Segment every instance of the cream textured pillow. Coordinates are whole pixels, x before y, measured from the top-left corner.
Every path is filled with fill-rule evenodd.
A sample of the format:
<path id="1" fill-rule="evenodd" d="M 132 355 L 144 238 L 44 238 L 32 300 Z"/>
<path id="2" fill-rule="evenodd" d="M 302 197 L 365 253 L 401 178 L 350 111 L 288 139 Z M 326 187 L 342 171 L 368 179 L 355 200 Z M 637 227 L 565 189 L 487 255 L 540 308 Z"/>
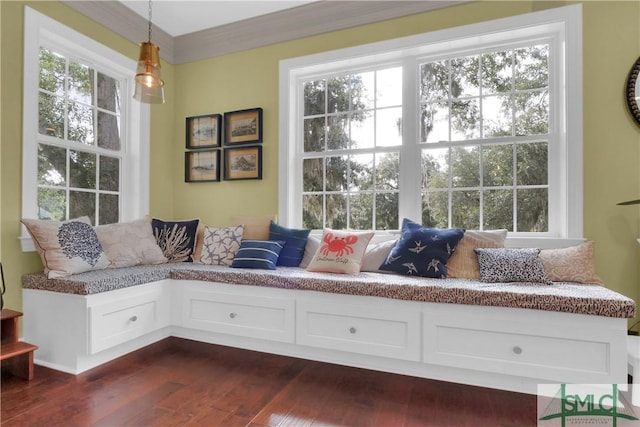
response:
<path id="1" fill-rule="evenodd" d="M 241 224 L 240 226 L 221 228 L 214 228 L 206 226 L 204 229 L 203 242 L 200 258 L 195 260 L 202 264 L 231 266 L 234 258 L 240 248 L 243 236 L 243 231 L 244 227 Z"/>
<path id="2" fill-rule="evenodd" d="M 276 215 L 258 216 L 238 215 L 230 216 L 230 226 L 244 225 L 243 239 L 258 240 L 268 240 L 269 238 L 270 225 L 272 221 L 276 223 Z"/>
<path id="3" fill-rule="evenodd" d="M 48 278 L 55 278 L 93 270 L 104 269 L 109 265 L 109 261 L 100 243 L 88 217 L 82 217 L 77 219 L 62 222 L 53 220 L 46 220 L 24 219 L 22 221 L 32 238 L 44 266 L 44 271 Z"/>
<path id="4" fill-rule="evenodd" d="M 365 251 L 369 242 L 373 236 L 375 232 L 354 232 L 324 229 L 322 242 L 307 269 L 309 271 L 352 274 L 359 274 Z"/>
<path id="5" fill-rule="evenodd" d="M 321 245 L 321 241 L 317 237 L 309 236 L 309 237 L 305 246 L 305 250 L 304 255 L 299 267 L 306 269 L 310 264 L 315 254 Z"/>
<path id="6" fill-rule="evenodd" d="M 134 221 L 103 225 L 95 227 L 95 231 L 100 242 L 110 262 L 109 267 L 114 268 L 125 267 L 137 265 L 159 264 L 168 262 L 158 244 L 152 230 L 150 218 L 142 218 Z"/>
<path id="7" fill-rule="evenodd" d="M 386 271 L 378 269 L 385 261 L 388 257 L 392 249 L 396 246 L 397 240 L 389 240 L 382 242 L 368 245 L 365 252 L 362 264 L 361 271 L 372 272 L 387 273 Z"/>
<path id="8" fill-rule="evenodd" d="M 553 281 L 566 282 L 575 282 L 589 284 L 596 284 L 603 285 L 601 278 L 596 274 L 593 257 L 594 257 L 594 241 L 588 241 L 571 247 L 556 249 L 542 249 L 539 255 L 543 263 L 546 272 L 549 279 Z"/>
<path id="9" fill-rule="evenodd" d="M 461 240 L 456 247 L 454 252 L 446 264 L 447 270 L 447 277 L 453 278 L 480 279 L 480 274 L 477 256 L 473 249 L 480 248 L 504 248 L 507 234 L 507 229 L 481 231 L 467 230 Z"/>

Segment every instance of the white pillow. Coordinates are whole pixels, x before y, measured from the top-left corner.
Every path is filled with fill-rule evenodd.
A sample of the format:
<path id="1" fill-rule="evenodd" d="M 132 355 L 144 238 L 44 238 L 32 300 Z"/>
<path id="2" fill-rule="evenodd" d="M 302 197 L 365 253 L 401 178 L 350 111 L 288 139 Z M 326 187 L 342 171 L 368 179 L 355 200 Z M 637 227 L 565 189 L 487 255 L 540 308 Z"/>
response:
<path id="1" fill-rule="evenodd" d="M 361 271 L 384 273 L 388 273 L 388 271 L 380 270 L 379 268 L 384 262 L 395 245 L 398 240 L 390 240 L 374 244 L 369 244 L 365 252 L 362 264 Z"/>
<path id="2" fill-rule="evenodd" d="M 354 274 L 359 274 L 363 258 L 368 244 L 375 232 L 355 232 L 324 229 L 322 242 L 307 269 L 309 271 Z"/>
<path id="3" fill-rule="evenodd" d="M 145 265 L 166 263 L 167 259 L 164 255 L 156 240 L 152 230 L 150 218 L 144 218 L 133 221 L 102 225 L 95 227 L 96 234 L 110 262 L 109 267 L 114 268 L 125 267 L 137 265 Z"/>
<path id="4" fill-rule="evenodd" d="M 204 230 L 203 241 L 200 258 L 196 261 L 202 264 L 231 266 L 234 258 L 240 248 L 243 237 L 244 225 L 224 228 L 214 228 L 206 226 Z"/>

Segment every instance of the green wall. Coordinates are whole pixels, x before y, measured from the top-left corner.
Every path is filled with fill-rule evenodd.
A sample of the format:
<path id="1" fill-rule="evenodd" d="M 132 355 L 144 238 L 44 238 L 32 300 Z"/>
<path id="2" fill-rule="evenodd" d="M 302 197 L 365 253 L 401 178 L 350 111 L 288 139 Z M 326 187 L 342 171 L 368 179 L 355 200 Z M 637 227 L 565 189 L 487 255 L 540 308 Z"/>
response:
<path id="1" fill-rule="evenodd" d="M 205 223 L 213 226 L 227 224 L 230 214 L 272 214 L 278 211 L 278 68 L 280 60 L 298 56 L 431 31 L 565 5 L 570 2 L 513 1 L 474 3 L 316 36 L 177 66 L 164 64 L 168 104 L 152 108 L 151 175 L 152 186 L 150 214 L 180 219 L 198 217 Z M 635 240 L 640 234 L 640 207 L 616 207 L 617 202 L 640 197 L 640 127 L 636 126 L 625 108 L 623 90 L 627 72 L 640 53 L 640 2 L 588 1 L 583 3 L 584 55 L 584 236 L 596 242 L 596 269 L 610 288 L 640 301 L 640 247 Z M 22 273 L 42 269 L 36 254 L 24 254 L 19 251 L 20 187 L 15 177 L 20 175 L 21 60 L 22 3 L 2 2 L 2 113 L 1 228 L 2 236 L 0 250 L 7 268 L 11 268 L 8 301 L 11 306 L 20 308 L 19 280 Z M 184 183 L 184 147 L 185 117 L 261 106 L 264 111 L 263 180 L 208 183 Z M 136 47 L 57 2 L 26 2 L 38 10 L 131 57 L 137 54 Z"/>

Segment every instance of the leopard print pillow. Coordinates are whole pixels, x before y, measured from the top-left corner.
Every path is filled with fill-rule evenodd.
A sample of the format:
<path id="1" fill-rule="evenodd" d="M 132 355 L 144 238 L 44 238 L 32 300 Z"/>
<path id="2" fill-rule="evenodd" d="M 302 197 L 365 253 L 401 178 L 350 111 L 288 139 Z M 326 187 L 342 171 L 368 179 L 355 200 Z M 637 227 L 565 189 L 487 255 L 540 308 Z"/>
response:
<path id="1" fill-rule="evenodd" d="M 553 283 L 548 278 L 543 265 L 542 261 L 539 257 L 540 250 L 536 248 L 513 249 L 507 248 L 476 248 L 475 251 L 478 257 L 481 282 L 497 283 L 520 282 L 526 282 L 548 284 Z"/>

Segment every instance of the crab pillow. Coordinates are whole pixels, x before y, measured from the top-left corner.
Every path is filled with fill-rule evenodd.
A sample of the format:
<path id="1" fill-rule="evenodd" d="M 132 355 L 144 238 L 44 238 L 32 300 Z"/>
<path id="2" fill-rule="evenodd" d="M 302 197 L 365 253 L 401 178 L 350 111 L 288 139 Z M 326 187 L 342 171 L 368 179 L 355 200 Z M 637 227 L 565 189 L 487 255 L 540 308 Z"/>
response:
<path id="1" fill-rule="evenodd" d="M 324 229 L 322 241 L 307 269 L 309 271 L 337 273 L 352 274 L 359 274 L 363 258 L 368 244 L 375 232 L 355 232 Z"/>

